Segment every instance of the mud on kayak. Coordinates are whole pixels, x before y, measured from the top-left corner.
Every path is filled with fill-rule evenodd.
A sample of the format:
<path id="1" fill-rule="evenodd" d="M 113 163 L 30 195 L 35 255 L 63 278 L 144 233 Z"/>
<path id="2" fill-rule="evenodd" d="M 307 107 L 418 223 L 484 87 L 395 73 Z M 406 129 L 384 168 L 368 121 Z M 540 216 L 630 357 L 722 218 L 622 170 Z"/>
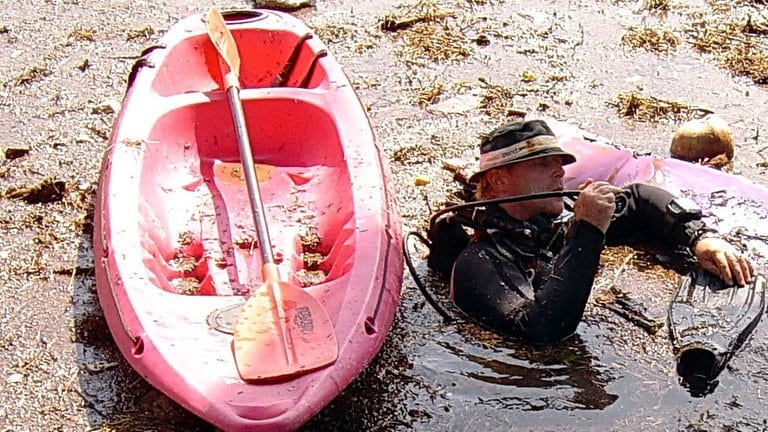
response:
<path id="1" fill-rule="evenodd" d="M 143 378 L 188 410 L 225 431 L 298 429 L 343 390 L 374 358 L 391 326 L 401 290 L 403 264 L 399 214 L 387 186 L 389 174 L 361 104 L 340 65 L 305 24 L 289 15 L 267 10 L 224 11 L 223 18 L 239 49 L 240 95 L 271 245 L 283 287 L 259 294 L 263 308 L 244 308 L 264 282 L 259 243 L 224 80 L 226 65 L 208 35 L 204 15 L 193 15 L 172 26 L 157 48 L 147 50 L 135 66 L 103 162 L 96 199 L 94 245 L 98 296 L 112 334 L 124 357 Z M 256 338 L 241 341 L 258 359 L 262 374 L 252 376 L 235 359 L 235 329 L 245 313 Z M 312 350 L 333 355 L 322 364 L 312 364 Z M 324 315 L 325 321 L 313 320 L 313 313 Z"/>

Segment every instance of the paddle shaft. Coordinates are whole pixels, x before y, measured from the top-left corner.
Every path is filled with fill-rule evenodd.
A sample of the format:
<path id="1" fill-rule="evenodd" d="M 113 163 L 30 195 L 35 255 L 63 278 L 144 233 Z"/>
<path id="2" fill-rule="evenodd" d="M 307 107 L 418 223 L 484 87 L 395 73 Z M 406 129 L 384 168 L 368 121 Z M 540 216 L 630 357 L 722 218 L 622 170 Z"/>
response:
<path id="1" fill-rule="evenodd" d="M 263 263 L 262 268 L 263 284 L 269 292 L 270 300 L 277 315 L 279 336 L 282 341 L 283 353 L 288 364 L 293 365 L 297 364 L 297 359 L 294 347 L 285 325 L 286 315 L 282 301 L 279 286 L 279 272 L 274 262 L 271 246 L 271 240 L 268 232 L 265 213 L 263 207 L 249 138 L 240 93 L 239 75 L 240 71 L 240 57 L 232 34 L 217 9 L 212 8 L 208 16 L 209 34 L 211 39 L 230 70 L 224 76 L 224 85 L 227 90 L 230 109 L 235 127 L 236 135 L 250 203 Z"/>
<path id="2" fill-rule="evenodd" d="M 232 32 L 228 29 L 221 13 L 215 8 L 211 8 L 206 18 L 209 37 L 230 70 L 224 75 L 224 86 L 227 92 L 253 217 L 262 257 L 262 286 L 252 290 L 235 325 L 232 347 L 239 376 L 246 381 L 258 381 L 291 377 L 326 366 L 336 361 L 338 357 L 338 346 L 332 321 L 323 306 L 311 295 L 297 286 L 280 280 L 278 268 L 274 262 L 268 230 L 260 192 L 240 94 L 240 57 Z"/>
<path id="3" fill-rule="evenodd" d="M 232 116 L 235 126 L 239 150 L 240 154 L 255 226 L 259 243 L 259 246 L 264 264 L 270 264 L 274 262 L 271 246 L 271 242 L 266 221 L 266 216 L 262 206 L 262 201 L 253 158 L 250 142 L 248 136 L 243 108 L 239 93 L 239 86 L 235 85 L 230 85 L 227 90 Z"/>

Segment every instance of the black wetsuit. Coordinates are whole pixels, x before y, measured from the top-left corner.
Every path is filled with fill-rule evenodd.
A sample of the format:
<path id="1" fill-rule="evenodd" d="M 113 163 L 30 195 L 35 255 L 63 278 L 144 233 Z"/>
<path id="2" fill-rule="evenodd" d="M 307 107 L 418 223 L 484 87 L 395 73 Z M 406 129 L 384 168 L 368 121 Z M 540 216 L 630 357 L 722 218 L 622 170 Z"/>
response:
<path id="1" fill-rule="evenodd" d="M 451 293 L 454 303 L 464 312 L 479 323 L 500 333 L 525 339 L 533 343 L 550 343 L 559 341 L 574 333 L 583 314 L 592 286 L 604 244 L 615 245 L 621 244 L 673 248 L 684 247 L 690 250 L 700 235 L 708 230 L 700 219 L 683 221 L 673 216 L 665 209 L 675 197 L 663 189 L 643 184 L 634 184 L 625 188 L 630 198 L 625 216 L 613 220 L 605 236 L 596 226 L 584 221 L 574 221 L 568 226 L 564 236 L 554 232 L 565 229 L 551 219 L 537 217 L 525 222 L 512 218 L 499 207 L 490 207 L 487 211 L 484 224 L 488 229 L 480 234 L 465 248 L 456 261 L 451 279 Z"/>

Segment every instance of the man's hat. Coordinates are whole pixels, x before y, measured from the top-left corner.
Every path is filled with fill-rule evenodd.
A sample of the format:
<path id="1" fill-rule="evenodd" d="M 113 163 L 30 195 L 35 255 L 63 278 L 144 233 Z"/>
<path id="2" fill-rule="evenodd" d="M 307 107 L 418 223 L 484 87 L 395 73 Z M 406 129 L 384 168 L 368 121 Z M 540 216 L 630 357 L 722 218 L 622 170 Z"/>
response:
<path id="1" fill-rule="evenodd" d="M 480 145 L 480 153 L 479 170 L 469 178 L 469 182 L 475 182 L 481 174 L 490 169 L 513 163 L 546 156 L 555 155 L 562 156 L 562 164 L 566 165 L 576 161 L 575 156 L 565 151 L 560 147 L 554 134 L 545 122 L 541 120 L 511 122 L 499 127 L 483 138 Z"/>

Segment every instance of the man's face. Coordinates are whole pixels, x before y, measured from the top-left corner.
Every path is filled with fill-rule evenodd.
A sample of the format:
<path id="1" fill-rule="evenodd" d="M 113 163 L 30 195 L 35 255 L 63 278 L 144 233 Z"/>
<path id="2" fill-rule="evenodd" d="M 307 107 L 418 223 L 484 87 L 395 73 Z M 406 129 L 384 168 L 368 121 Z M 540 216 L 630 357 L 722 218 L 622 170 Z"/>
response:
<path id="1" fill-rule="evenodd" d="M 502 174 L 507 181 L 503 182 L 500 196 L 525 195 L 535 193 L 563 190 L 563 184 L 564 170 L 562 166 L 562 157 L 553 155 L 528 160 L 511 164 L 501 168 Z M 508 212 L 514 216 L 523 219 L 527 219 L 539 213 L 555 216 L 559 215 L 563 210 L 563 200 L 560 196 L 554 198 L 522 201 L 514 204 L 515 211 L 511 212 L 509 207 Z"/>

